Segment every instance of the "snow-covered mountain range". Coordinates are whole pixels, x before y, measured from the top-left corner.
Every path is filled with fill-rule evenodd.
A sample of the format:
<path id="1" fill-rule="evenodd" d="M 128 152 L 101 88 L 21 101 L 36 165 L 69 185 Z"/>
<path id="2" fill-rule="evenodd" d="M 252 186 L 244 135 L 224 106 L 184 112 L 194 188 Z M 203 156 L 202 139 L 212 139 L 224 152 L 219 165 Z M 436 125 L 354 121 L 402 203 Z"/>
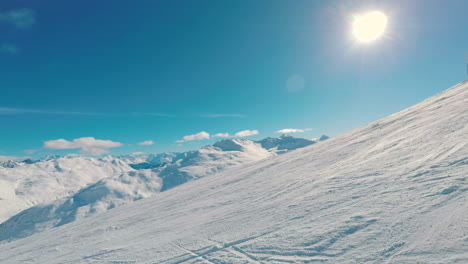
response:
<path id="1" fill-rule="evenodd" d="M 109 156 L 99 159 L 87 157 L 82 157 L 68 156 L 66 157 L 57 157 L 44 159 L 33 162 L 22 162 L 12 161 L 2 162 L 2 166 L 0 166 L 0 221 L 4 221 L 16 214 L 35 205 L 51 202 L 69 196 L 80 189 L 105 178 L 126 173 L 133 170 L 127 163 Z"/>
<path id="2" fill-rule="evenodd" d="M 7 243 L 0 244 L 0 263 L 238 263 L 385 263 L 389 264 L 438 263 L 468 263 L 468 82 L 464 82 L 417 105 L 363 127 L 295 151 L 254 162 L 186 183 L 155 195 L 87 218 Z"/>
<path id="3" fill-rule="evenodd" d="M 34 233 L 69 223 L 99 212 L 103 212 L 133 201 L 148 197 L 186 182 L 219 172 L 227 168 L 234 168 L 239 165 L 252 163 L 291 150 L 306 146 L 317 142 L 284 135 L 279 138 L 269 138 L 259 142 L 243 139 L 227 139 L 204 147 L 198 150 L 181 153 L 134 154 L 117 157 L 107 156 L 100 158 L 83 157 L 70 155 L 65 157 L 50 156 L 37 161 L 10 161 L 2 162 L 0 168 L 0 221 L 7 221 L 0 225 L 0 241 L 27 236 Z M 267 145 L 261 144 L 266 140 L 272 142 Z"/>

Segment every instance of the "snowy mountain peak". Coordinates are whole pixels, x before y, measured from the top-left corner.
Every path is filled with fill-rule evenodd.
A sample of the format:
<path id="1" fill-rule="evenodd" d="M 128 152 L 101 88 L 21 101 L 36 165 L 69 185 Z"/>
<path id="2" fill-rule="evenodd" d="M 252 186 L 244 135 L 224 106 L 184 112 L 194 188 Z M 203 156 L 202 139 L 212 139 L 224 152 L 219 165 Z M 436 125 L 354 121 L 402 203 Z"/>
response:
<path id="1" fill-rule="evenodd" d="M 256 141 L 256 143 L 259 143 L 263 148 L 268 149 L 275 149 L 279 151 L 280 151 L 280 153 L 304 147 L 311 145 L 315 143 L 314 141 L 301 138 L 295 138 L 291 136 L 284 134 L 281 137 L 277 138 L 273 138 L 269 137 L 262 140 Z"/>
<path id="2" fill-rule="evenodd" d="M 322 141 L 329 139 L 329 137 L 325 135 L 323 135 L 317 140 Z"/>
<path id="3" fill-rule="evenodd" d="M 5 161 L 0 161 L 0 167 L 7 168 L 14 168 L 22 164 L 21 162 L 13 160 L 3 160 Z"/>
<path id="4" fill-rule="evenodd" d="M 249 140 L 235 139 L 224 139 L 226 140 L 219 141 L 213 144 L 212 146 L 220 149 L 224 151 L 242 151 L 244 147 L 244 145 L 248 145 L 252 143 L 253 142 Z"/>
<path id="5" fill-rule="evenodd" d="M 107 158 L 99 159 L 88 157 L 65 157 L 60 157 L 41 159 L 31 164 L 23 163 L 18 163 L 14 168 L 4 168 L 0 166 L 0 222 L 5 220 L 21 211 L 37 204 L 48 203 L 66 197 L 82 188 L 99 180 L 110 176 L 117 175 L 134 170 L 126 164 L 116 159 Z"/>
<path id="6" fill-rule="evenodd" d="M 38 160 L 41 161 L 47 161 L 54 160 L 60 158 L 61 158 L 61 156 L 52 154 L 48 155 Z"/>

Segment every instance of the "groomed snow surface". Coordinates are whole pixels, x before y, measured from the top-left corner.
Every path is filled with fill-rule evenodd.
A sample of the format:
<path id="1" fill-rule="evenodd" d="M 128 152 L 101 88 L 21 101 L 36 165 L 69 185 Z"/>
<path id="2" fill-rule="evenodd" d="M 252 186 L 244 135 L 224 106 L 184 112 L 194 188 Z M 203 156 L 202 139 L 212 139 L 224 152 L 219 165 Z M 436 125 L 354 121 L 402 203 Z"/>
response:
<path id="1" fill-rule="evenodd" d="M 464 82 L 413 107 L 340 136 L 288 153 L 201 178 L 181 185 L 141 200 L 12 242 L 0 244 L 0 263 L 396 263 L 400 264 L 429 263 L 468 263 L 468 82 Z"/>

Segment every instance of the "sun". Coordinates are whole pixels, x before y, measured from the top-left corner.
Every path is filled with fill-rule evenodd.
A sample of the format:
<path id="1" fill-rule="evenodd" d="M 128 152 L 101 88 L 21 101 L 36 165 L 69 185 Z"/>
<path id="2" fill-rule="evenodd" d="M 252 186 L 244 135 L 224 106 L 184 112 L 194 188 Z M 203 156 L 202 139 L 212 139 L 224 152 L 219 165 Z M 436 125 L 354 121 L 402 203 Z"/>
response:
<path id="1" fill-rule="evenodd" d="M 387 26 L 388 21 L 387 17 L 383 12 L 377 11 L 373 11 L 363 15 L 357 16 L 354 21 L 353 26 L 353 34 L 359 41 L 364 42 L 370 42 L 377 39 L 384 33 Z"/>

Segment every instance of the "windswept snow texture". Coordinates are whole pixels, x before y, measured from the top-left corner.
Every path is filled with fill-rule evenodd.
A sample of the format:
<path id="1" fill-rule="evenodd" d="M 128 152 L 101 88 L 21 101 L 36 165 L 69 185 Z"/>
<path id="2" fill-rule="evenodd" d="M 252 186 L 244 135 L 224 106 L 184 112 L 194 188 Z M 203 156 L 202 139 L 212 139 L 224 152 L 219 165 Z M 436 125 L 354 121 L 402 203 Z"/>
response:
<path id="1" fill-rule="evenodd" d="M 403 264 L 426 263 L 468 263 L 468 82 L 464 82 L 415 106 L 361 128 L 299 150 L 190 182 L 148 198 L 22 239 L 0 244 L 0 263 L 328 263 L 386 263 Z"/>

